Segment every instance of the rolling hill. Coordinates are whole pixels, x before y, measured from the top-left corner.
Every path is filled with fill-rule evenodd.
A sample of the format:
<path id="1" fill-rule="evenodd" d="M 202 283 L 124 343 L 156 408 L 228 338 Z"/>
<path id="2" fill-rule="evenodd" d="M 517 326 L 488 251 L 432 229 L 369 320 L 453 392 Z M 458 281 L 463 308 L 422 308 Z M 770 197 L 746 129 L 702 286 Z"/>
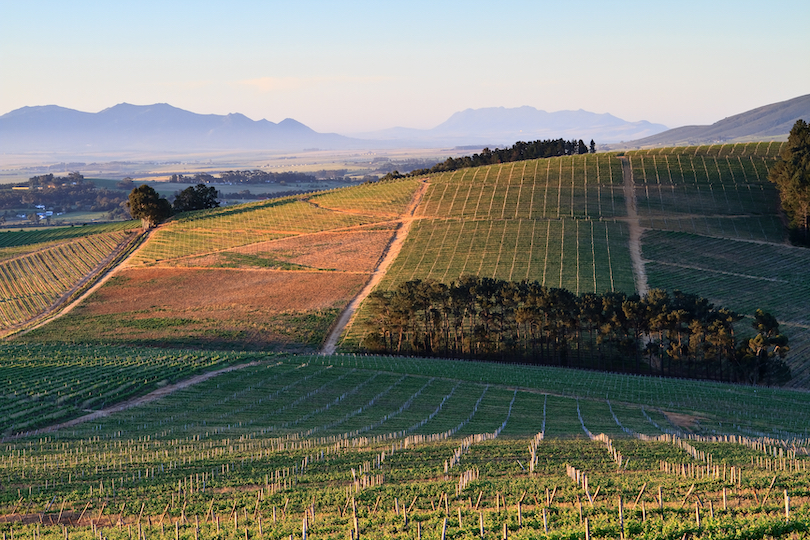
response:
<path id="1" fill-rule="evenodd" d="M 595 140 L 600 144 L 632 139 L 655 134 L 668 129 L 664 126 L 644 121 L 630 122 L 606 113 L 600 114 L 582 110 L 548 112 L 527 106 L 513 108 L 493 107 L 467 110 L 456 112 L 444 122 L 431 129 L 418 129 L 398 127 L 385 130 L 355 134 L 356 137 L 389 144 L 428 145 L 472 145 L 476 144 L 503 147 L 511 145 L 516 141 L 526 141 L 557 138 Z"/>
<path id="2" fill-rule="evenodd" d="M 18 339 L 61 342 L 67 334 L 74 342 L 243 348 L 306 352 L 319 348 L 339 314 L 373 274 L 402 222 L 403 212 L 421 184 L 427 187 L 415 210 L 409 234 L 378 286 L 385 291 L 411 279 L 433 279 L 447 283 L 465 275 L 536 281 L 547 287 L 563 287 L 576 294 L 611 291 L 630 293 L 656 287 L 693 293 L 749 316 L 759 307 L 775 313 L 791 338 L 792 386 L 810 385 L 807 286 L 795 271 L 810 262 L 806 250 L 787 245 L 778 211 L 776 190 L 766 179 L 781 142 L 660 149 L 617 154 L 604 153 L 508 163 L 433 175 L 422 183 L 418 178 L 373 184 L 315 194 L 194 213 L 161 226 L 110 282 L 67 316 Z M 345 350 L 362 350 L 366 310 L 362 307 L 340 346 Z M 779 261 L 778 267 L 734 263 L 737 253 L 747 260 Z"/>
<path id="3" fill-rule="evenodd" d="M 749 143 L 582 155 L 502 164 L 190 213 L 159 226 L 114 275 L 66 315 L 0 346 L 0 413 L 3 526 L 19 538 L 168 538 L 246 538 L 502 538 L 646 537 L 651 538 L 763 538 L 805 534 L 809 527 L 810 398 L 807 373 L 808 251 L 786 245 L 768 172 L 781 143 Z M 451 281 L 463 274 L 533 280 L 579 292 L 610 290 L 631 292 L 644 287 L 681 287 L 740 310 L 765 305 L 790 329 L 794 390 L 539 366 L 367 354 L 314 354 L 341 310 L 378 269 L 407 221 L 411 230 L 378 287 L 388 289 L 415 277 Z M 7 233 L 6 250 L 45 250 L 95 235 L 56 228 L 45 233 Z M 341 343 L 346 351 L 362 342 L 363 307 Z M 47 274 L 31 272 L 31 282 L 47 281 Z"/>
<path id="4" fill-rule="evenodd" d="M 672 129 L 624 143 L 622 148 L 636 148 L 659 147 L 757 141 L 786 140 L 791 128 L 798 119 L 810 120 L 810 94 L 788 100 L 760 107 L 723 119 L 708 126 L 685 126 Z"/>
<path id="5" fill-rule="evenodd" d="M 198 114 L 180 109 L 167 104 L 157 104 L 141 106 L 122 103 L 93 114 L 51 105 L 21 108 L 0 116 L 0 144 L 6 153 L 25 153 L 29 152 L 70 154 L 79 156 L 106 153 L 113 155 L 137 152 L 162 155 L 181 152 L 194 152 L 233 150 L 298 150 L 309 147 L 350 148 L 363 146 L 360 142 L 339 135 L 318 133 L 297 121 L 288 118 L 276 124 L 266 120 L 254 121 L 239 113 L 224 115 Z"/>

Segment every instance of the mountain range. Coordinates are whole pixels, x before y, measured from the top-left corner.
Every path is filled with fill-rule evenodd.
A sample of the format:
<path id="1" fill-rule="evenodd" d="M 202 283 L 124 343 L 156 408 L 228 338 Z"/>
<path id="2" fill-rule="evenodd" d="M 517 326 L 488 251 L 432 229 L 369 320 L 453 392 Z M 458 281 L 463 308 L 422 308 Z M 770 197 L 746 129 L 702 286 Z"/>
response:
<path id="1" fill-rule="evenodd" d="M 378 131 L 353 134 L 359 138 L 382 141 L 400 141 L 412 143 L 447 145 L 481 145 L 508 146 L 519 140 L 527 141 L 546 139 L 593 139 L 601 143 L 635 139 L 652 135 L 665 131 L 666 126 L 645 121 L 629 122 L 606 113 L 599 114 L 581 110 L 548 112 L 528 106 L 513 108 L 496 107 L 466 110 L 455 113 L 446 121 L 432 129 L 423 130 L 399 127 Z"/>
<path id="2" fill-rule="evenodd" d="M 318 133 L 301 123 L 289 118 L 277 124 L 266 120 L 254 121 L 241 114 L 216 115 L 212 114 L 198 114 L 165 104 L 140 106 L 123 103 L 94 114 L 51 105 L 19 108 L 0 117 L 0 147 L 5 153 L 18 152 L 64 152 L 68 153 L 145 152 L 169 153 L 232 150 L 298 150 L 312 146 L 331 148 L 352 147 L 352 139 L 338 135 Z M 356 147 L 366 146 L 354 141 Z"/>
<path id="3" fill-rule="evenodd" d="M 335 150 L 407 147 L 437 148 L 451 146 L 508 146 L 519 140 L 526 141 L 557 138 L 595 140 L 602 149 L 621 147 L 669 146 L 729 141 L 785 139 L 796 118 L 810 119 L 810 94 L 762 107 L 724 119 L 709 126 L 688 126 L 667 130 L 666 126 L 645 121 L 629 122 L 608 114 L 598 114 L 582 110 L 549 112 L 527 106 L 514 108 L 494 107 L 459 111 L 433 129 L 394 128 L 345 136 L 333 133 L 319 133 L 290 117 L 278 123 L 263 120 L 255 121 L 241 114 L 218 115 L 193 113 L 167 104 L 135 105 L 123 103 L 95 113 L 83 112 L 53 105 L 24 107 L 0 116 L 0 152 L 7 154 L 25 153 L 74 155 L 145 153 L 160 154 L 198 153 L 221 151 L 299 151 L 310 148 Z"/>

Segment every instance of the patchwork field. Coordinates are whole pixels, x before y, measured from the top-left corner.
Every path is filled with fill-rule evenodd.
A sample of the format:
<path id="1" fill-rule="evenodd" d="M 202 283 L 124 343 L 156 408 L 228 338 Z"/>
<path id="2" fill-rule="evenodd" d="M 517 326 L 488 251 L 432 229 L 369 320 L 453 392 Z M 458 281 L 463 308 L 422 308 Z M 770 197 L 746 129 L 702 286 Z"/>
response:
<path id="1" fill-rule="evenodd" d="M 806 391 L 468 361 L 357 355 L 306 355 L 319 348 L 340 311 L 370 279 L 397 232 L 410 225 L 410 233 L 378 286 L 388 288 L 415 278 L 451 281 L 465 274 L 538 282 L 576 292 L 635 291 L 639 278 L 631 263 L 633 230 L 640 234 L 642 266 L 649 286 L 688 291 L 747 314 L 760 307 L 776 313 L 791 338 L 792 386 L 810 385 L 807 254 L 785 243 L 774 192 L 766 178 L 779 144 L 747 144 L 589 155 L 504 164 L 407 180 L 201 212 L 163 225 L 115 275 L 69 313 L 0 347 L 0 431 L 0 529 L 8 536 L 37 540 L 92 538 L 167 540 L 315 537 L 322 538 L 729 538 L 808 537 L 809 528 L 810 399 Z M 0 235 L 0 268 L 38 268 L 31 258 L 104 249 L 126 234 L 121 229 L 71 236 L 18 239 Z M 342 346 L 352 348 L 363 340 L 356 320 Z M 173 384 L 194 376 L 206 380 L 171 392 Z M 426 186 L 413 217 L 405 211 Z M 624 177 L 621 156 L 626 160 L 632 181 Z M 255 352 L 212 353 L 215 348 Z"/>
<path id="2" fill-rule="evenodd" d="M 394 219 L 407 208 L 420 181 L 405 181 L 386 184 L 370 184 L 299 198 L 289 198 L 197 212 L 159 226 L 118 272 L 85 301 L 62 318 L 17 338 L 30 343 L 112 343 L 139 346 L 168 346 L 259 350 L 312 351 L 319 349 L 337 316 L 370 278 L 398 227 Z"/>

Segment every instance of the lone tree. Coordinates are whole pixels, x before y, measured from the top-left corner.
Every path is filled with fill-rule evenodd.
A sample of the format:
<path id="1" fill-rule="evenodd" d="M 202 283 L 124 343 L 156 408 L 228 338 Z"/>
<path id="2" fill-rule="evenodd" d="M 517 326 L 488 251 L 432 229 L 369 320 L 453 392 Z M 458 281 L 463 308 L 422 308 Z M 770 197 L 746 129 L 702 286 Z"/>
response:
<path id="1" fill-rule="evenodd" d="M 157 192 L 150 186 L 145 184 L 134 189 L 130 192 L 126 206 L 131 216 L 136 219 L 140 219 L 144 229 L 152 228 L 167 218 L 172 214 L 172 209 L 171 205 L 167 199 L 159 196 Z"/>
<path id="2" fill-rule="evenodd" d="M 174 212 L 184 212 L 219 207 L 218 192 L 214 187 L 208 187 L 204 184 L 200 184 L 185 189 L 176 194 L 173 206 Z"/>
<path id="3" fill-rule="evenodd" d="M 780 159 L 770 172 L 769 179 L 777 185 L 780 195 L 782 207 L 790 220 L 791 238 L 794 243 L 803 245 L 810 246 L 810 126 L 802 119 L 796 121 L 790 133 L 787 144 L 783 148 L 780 154 Z"/>

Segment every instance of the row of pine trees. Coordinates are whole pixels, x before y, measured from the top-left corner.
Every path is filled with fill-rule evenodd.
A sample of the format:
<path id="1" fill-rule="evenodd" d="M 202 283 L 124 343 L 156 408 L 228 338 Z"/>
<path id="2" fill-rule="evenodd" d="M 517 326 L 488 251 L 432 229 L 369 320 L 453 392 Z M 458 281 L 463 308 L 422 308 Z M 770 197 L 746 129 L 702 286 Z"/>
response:
<path id="1" fill-rule="evenodd" d="M 428 280 L 407 281 L 390 291 L 376 291 L 370 295 L 368 304 L 370 316 L 365 322 L 367 332 L 362 347 L 369 352 L 478 359 L 574 367 L 600 370 L 719 380 L 755 384 L 780 384 L 791 378 L 784 360 L 788 350 L 788 339 L 779 333 L 779 324 L 772 315 L 758 310 L 753 319 L 754 337 L 736 335 L 744 316 L 727 309 L 714 307 L 708 300 L 695 295 L 654 289 L 643 297 L 617 292 L 575 294 L 564 289 L 546 287 L 535 281 L 513 282 L 482 277 L 465 276 L 449 284 Z"/>

